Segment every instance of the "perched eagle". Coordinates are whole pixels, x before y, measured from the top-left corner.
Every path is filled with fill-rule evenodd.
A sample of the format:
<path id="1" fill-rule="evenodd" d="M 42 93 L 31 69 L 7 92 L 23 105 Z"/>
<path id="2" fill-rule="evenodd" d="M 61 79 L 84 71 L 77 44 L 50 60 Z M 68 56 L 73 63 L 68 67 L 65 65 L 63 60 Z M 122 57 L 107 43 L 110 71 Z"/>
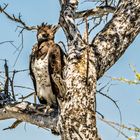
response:
<path id="1" fill-rule="evenodd" d="M 40 25 L 42 26 L 38 26 L 37 35 L 37 40 L 38 42 L 33 46 L 31 55 L 30 56 L 30 74 L 33 81 L 34 86 L 36 94 L 41 104 L 45 104 L 51 107 L 52 108 L 57 108 L 58 106 L 57 101 L 57 97 L 59 97 L 60 96 L 59 89 L 53 80 L 52 75 L 53 74 L 58 74 L 62 76 L 62 68 L 64 64 L 63 57 L 63 52 L 59 45 L 54 42 L 54 36 L 56 32 L 58 27 L 56 26 L 49 25 L 45 24 Z"/>

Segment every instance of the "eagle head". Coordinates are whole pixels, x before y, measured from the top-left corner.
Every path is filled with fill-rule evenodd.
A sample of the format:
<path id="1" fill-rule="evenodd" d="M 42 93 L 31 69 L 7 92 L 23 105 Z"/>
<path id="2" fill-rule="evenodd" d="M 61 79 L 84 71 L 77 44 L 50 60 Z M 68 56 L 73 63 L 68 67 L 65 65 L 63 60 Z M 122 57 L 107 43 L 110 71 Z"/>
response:
<path id="1" fill-rule="evenodd" d="M 54 35 L 58 29 L 60 27 L 58 25 L 54 25 L 53 27 L 53 25 L 49 25 L 46 23 L 47 24 L 42 23 L 41 25 L 37 27 L 37 39 L 39 43 L 43 42 L 44 41 L 54 40 Z"/>

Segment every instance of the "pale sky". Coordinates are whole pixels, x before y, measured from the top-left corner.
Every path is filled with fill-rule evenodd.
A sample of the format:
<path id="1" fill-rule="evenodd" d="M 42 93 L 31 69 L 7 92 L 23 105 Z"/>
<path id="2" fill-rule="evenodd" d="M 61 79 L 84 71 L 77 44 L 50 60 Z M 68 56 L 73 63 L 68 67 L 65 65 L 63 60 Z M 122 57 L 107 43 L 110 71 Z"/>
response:
<path id="1" fill-rule="evenodd" d="M 23 20 L 29 25 L 39 25 L 43 22 L 47 22 L 50 24 L 57 24 L 59 16 L 60 7 L 59 6 L 58 0 L 41 0 L 37 1 L 31 0 L 1 0 L 0 5 L 3 5 L 3 3 L 9 4 L 7 11 L 11 14 L 15 14 L 17 17 L 20 12 Z M 140 85 L 130 85 L 132 86 L 115 81 L 113 81 L 108 95 L 112 97 L 118 104 L 122 113 L 122 122 L 125 124 L 130 126 L 135 125 L 140 128 L 140 121 L 139 117 L 140 111 L 140 104 L 138 101 L 140 97 L 139 90 L 140 92 Z M 14 130 L 10 130 L 4 131 L 2 129 L 7 127 L 12 124 L 13 120 L 0 121 L 0 140 L 26 140 L 24 139 L 31 140 L 58 140 L 61 138 L 54 136 L 47 130 L 42 129 L 27 123 L 23 123 Z M 24 47 L 22 52 L 15 66 L 13 66 L 15 61 L 18 54 L 15 50 L 14 47 L 9 44 L 0 45 L 0 59 L 9 59 L 8 63 L 11 70 L 18 69 L 28 69 L 29 61 L 29 55 L 31 52 L 32 45 L 36 42 L 36 32 L 24 31 Z M 139 54 L 140 50 L 139 46 L 140 42 L 140 36 L 135 39 L 135 40 L 126 52 L 114 66 L 110 70 L 106 72 L 106 76 L 107 75 L 114 77 L 124 77 L 130 79 L 134 79 L 134 74 L 128 64 L 133 64 L 140 73 L 140 62 L 139 64 L 140 56 Z M 21 43 L 21 37 L 22 36 L 18 37 L 19 30 L 15 32 L 15 30 L 18 24 L 15 23 L 6 18 L 3 14 L 0 14 L 0 42 L 7 41 L 7 40 L 14 41 L 15 46 L 19 46 Z M 111 101 L 100 95 L 97 95 L 97 110 L 102 114 L 103 114 L 106 119 L 113 121 L 119 122 L 119 114 L 117 109 Z M 99 133 L 104 140 L 126 140 L 121 135 L 109 126 L 101 121 L 97 120 L 98 124 Z M 32 83 L 29 76 L 28 72 L 24 73 L 20 73 L 16 75 L 15 82 L 16 85 L 22 85 L 32 87 Z M 17 93 L 26 95 L 32 92 L 31 90 L 16 89 Z M 63 35 L 61 31 L 57 32 L 56 42 L 61 40 L 65 40 Z M 104 76 L 104 77 L 100 79 L 99 83 L 101 83 L 100 88 L 110 80 Z M 90 7 L 94 7 L 93 3 L 89 4 L 86 3 L 82 4 L 80 9 L 86 9 L 90 4 Z M 3 62 L 0 60 L 0 71 L 2 68 Z M 134 135 L 128 132 L 126 133 L 129 137 Z M 100 30 L 101 27 L 97 29 Z M 98 31 L 96 29 L 95 33 Z"/>

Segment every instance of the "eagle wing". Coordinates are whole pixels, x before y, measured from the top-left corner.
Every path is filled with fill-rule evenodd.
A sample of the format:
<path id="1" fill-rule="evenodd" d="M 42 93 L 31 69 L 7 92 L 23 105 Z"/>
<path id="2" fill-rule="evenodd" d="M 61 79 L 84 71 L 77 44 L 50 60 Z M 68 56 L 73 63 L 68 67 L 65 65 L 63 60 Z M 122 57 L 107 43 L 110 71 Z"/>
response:
<path id="1" fill-rule="evenodd" d="M 55 81 L 53 81 L 53 79 L 51 75 L 54 74 L 60 74 L 58 75 L 62 76 L 62 69 L 64 65 L 64 61 L 63 56 L 64 55 L 62 50 L 60 46 L 58 44 L 54 44 L 54 45 L 51 50 L 50 52 L 49 61 L 49 72 L 52 85 L 52 89 L 54 94 L 58 97 L 60 97 L 60 93 L 59 89 L 55 83 Z"/>
<path id="2" fill-rule="evenodd" d="M 35 88 L 35 92 L 37 95 L 37 89 L 35 76 L 33 72 L 32 67 L 34 63 L 35 59 L 35 51 L 37 47 L 37 43 L 33 46 L 32 53 L 30 54 L 29 63 L 29 69 L 30 73 L 29 73 L 33 82 L 34 90 Z"/>

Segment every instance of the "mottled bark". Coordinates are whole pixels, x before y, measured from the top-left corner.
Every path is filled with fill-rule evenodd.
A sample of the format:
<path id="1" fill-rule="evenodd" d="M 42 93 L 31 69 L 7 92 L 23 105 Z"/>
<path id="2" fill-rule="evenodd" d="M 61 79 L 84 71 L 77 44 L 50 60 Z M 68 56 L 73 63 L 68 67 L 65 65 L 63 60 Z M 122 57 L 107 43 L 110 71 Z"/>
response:
<path id="1" fill-rule="evenodd" d="M 96 82 L 104 73 L 107 70 L 117 61 L 134 39 L 140 31 L 140 0 L 127 0 L 129 1 L 124 0 L 120 1 L 117 9 L 112 19 L 104 28 L 93 40 L 90 46 L 83 41 L 81 36 L 75 24 L 75 10 L 77 7 L 78 2 L 75 0 L 69 0 L 63 7 L 61 12 L 60 21 L 61 26 L 63 29 L 67 38 L 68 46 L 68 54 L 67 63 L 66 67 L 64 71 L 64 75 L 67 88 L 67 91 L 63 102 L 61 106 L 61 113 L 59 117 L 59 121 L 58 125 L 59 127 L 62 140 L 83 140 L 81 139 L 88 140 L 95 140 L 99 139 L 96 124 Z"/>
<path id="2" fill-rule="evenodd" d="M 94 9 L 86 10 L 78 12 L 75 13 L 75 18 L 81 18 L 90 16 L 99 17 L 104 17 L 102 16 L 106 15 L 110 13 L 115 13 L 113 12 L 117 9 L 115 7 L 107 6 L 99 6 L 101 7 L 97 7 Z"/>
<path id="3" fill-rule="evenodd" d="M 49 113 L 47 117 L 46 114 L 41 114 L 37 112 L 32 110 L 32 105 L 27 103 L 27 107 L 17 106 L 10 105 L 0 109 L 0 120 L 15 118 L 21 121 L 25 121 L 34 124 L 43 128 L 49 128 L 60 133 L 62 140 L 99 140 L 98 132 L 96 125 L 96 83 L 99 78 L 121 57 L 125 51 L 130 45 L 140 31 L 140 0 L 120 0 L 119 4 L 115 13 L 112 19 L 104 28 L 101 32 L 97 34 L 90 45 L 85 42 L 82 38 L 76 26 L 75 22 L 75 18 L 81 18 L 81 16 L 89 16 L 97 13 L 92 9 L 89 14 L 87 11 L 85 11 L 78 13 L 75 12 L 78 4 L 78 0 L 59 0 L 62 7 L 60 15 L 60 24 L 64 31 L 67 39 L 68 47 L 68 51 L 66 65 L 63 72 L 64 78 L 61 83 L 64 84 L 61 89 L 66 86 L 67 87 L 63 89 L 67 91 L 63 100 L 60 100 L 60 116 L 53 116 Z M 108 10 L 107 12 L 114 12 L 113 8 Z M 104 8 L 100 13 L 104 14 Z M 62 85 L 58 81 L 57 85 Z M 56 129 L 56 125 L 58 126 Z"/>
<path id="4" fill-rule="evenodd" d="M 140 0 L 121 0 L 115 13 L 112 19 L 104 28 L 101 32 L 97 34 L 97 36 L 93 39 L 92 43 L 93 49 L 95 53 L 95 56 L 97 60 L 97 68 L 96 66 L 97 72 L 97 79 L 98 79 L 122 56 L 125 51 L 130 45 L 133 41 L 140 31 Z"/>
<path id="5" fill-rule="evenodd" d="M 14 118 L 20 121 L 31 123 L 31 124 L 36 125 L 45 129 L 48 128 L 52 130 L 53 132 L 57 132 L 57 130 L 56 125 L 58 120 L 58 116 L 56 115 L 59 115 L 55 112 L 46 114 L 41 111 L 40 112 L 38 108 L 41 108 L 40 104 L 39 106 L 34 104 L 32 104 L 28 102 L 20 102 L 22 103 L 17 103 L 4 106 L 4 108 L 0 108 L 0 120 L 4 120 Z"/>
<path id="6" fill-rule="evenodd" d="M 59 121 L 58 125 L 59 127 L 62 140 L 98 140 L 98 137 L 96 125 L 96 101 L 95 97 L 96 91 L 96 79 L 95 58 L 94 53 L 92 48 L 87 48 L 88 46 L 89 45 L 85 44 L 76 26 L 75 25 L 75 19 L 74 21 L 75 14 L 75 10 L 77 7 L 77 1 L 72 0 L 74 1 L 69 1 L 63 8 L 61 12 L 60 21 L 60 23 L 66 35 L 68 44 L 68 54 L 66 68 L 64 71 L 64 75 L 67 88 L 67 91 L 63 102 L 61 106 L 61 113 L 59 117 Z M 87 56 L 87 49 L 89 49 L 88 51 L 90 55 L 88 61 Z"/>

